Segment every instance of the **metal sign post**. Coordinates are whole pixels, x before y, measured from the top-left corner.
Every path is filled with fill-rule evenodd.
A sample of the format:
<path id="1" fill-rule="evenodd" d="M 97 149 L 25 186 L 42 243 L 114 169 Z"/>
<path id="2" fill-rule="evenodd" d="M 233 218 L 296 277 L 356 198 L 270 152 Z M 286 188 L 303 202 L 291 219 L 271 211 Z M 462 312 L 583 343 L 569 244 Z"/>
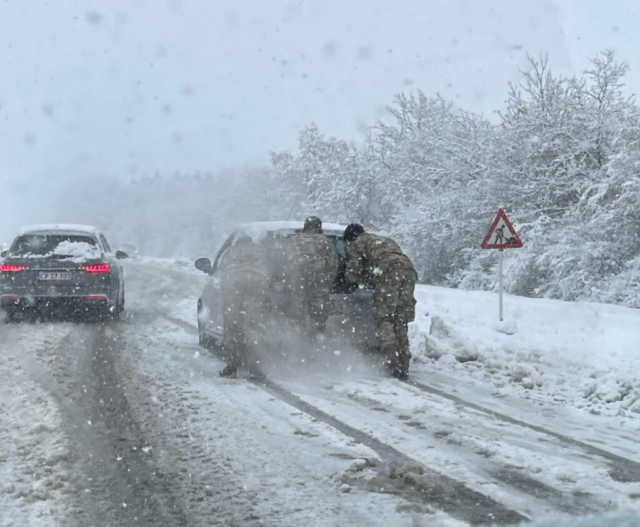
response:
<path id="1" fill-rule="evenodd" d="M 502 323 L 503 319 L 503 265 L 504 253 L 503 249 L 499 249 L 499 272 L 498 270 L 499 277 L 499 319 Z"/>
<path id="2" fill-rule="evenodd" d="M 483 241 L 481 247 L 484 249 L 499 249 L 498 277 L 499 297 L 499 320 L 502 322 L 504 318 L 503 299 L 503 271 L 504 249 L 513 248 L 521 248 L 523 244 L 502 208 L 500 208 L 496 217 L 490 227 L 488 232 Z"/>

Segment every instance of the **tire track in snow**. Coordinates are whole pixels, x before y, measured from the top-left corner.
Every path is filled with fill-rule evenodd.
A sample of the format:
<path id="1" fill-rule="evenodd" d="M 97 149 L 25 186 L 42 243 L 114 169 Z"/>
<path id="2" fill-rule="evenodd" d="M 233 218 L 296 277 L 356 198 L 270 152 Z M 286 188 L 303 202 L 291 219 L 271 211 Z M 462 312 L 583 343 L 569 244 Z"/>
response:
<path id="1" fill-rule="evenodd" d="M 508 494 L 510 506 L 529 515 L 546 511 L 550 513 L 558 511 L 573 514 L 592 513 L 610 509 L 611 504 L 607 497 L 592 495 L 587 488 L 557 488 L 555 484 L 577 483 L 569 479 L 549 480 L 558 462 L 567 456 L 574 467 L 580 467 L 586 455 L 573 449 L 565 449 L 554 440 L 550 441 L 543 436 L 536 438 L 514 426 L 502 430 L 503 425 L 459 405 L 448 409 L 449 400 L 434 396 L 422 399 L 414 390 L 403 390 L 401 385 L 393 386 L 384 382 L 387 391 L 370 390 L 376 384 L 374 379 L 368 379 L 362 387 L 357 383 L 345 393 L 339 390 L 321 394 L 306 389 L 306 385 L 293 384 L 291 390 L 312 403 L 343 420 L 352 413 L 358 416 L 358 428 L 372 430 L 379 437 L 383 435 L 386 441 L 399 442 L 404 452 L 412 452 L 421 445 L 440 453 L 433 461 L 421 461 L 428 466 L 436 463 L 435 472 L 446 471 L 448 466 L 468 468 L 457 471 L 451 478 L 462 481 L 483 493 L 479 485 L 494 484 L 497 488 L 488 494 Z M 408 398 L 428 404 L 429 410 L 438 413 L 422 421 L 418 415 L 426 413 L 424 407 L 410 411 L 401 403 Z M 540 478 L 528 474 L 539 474 L 536 470 L 524 470 L 528 462 L 538 463 L 533 466 L 550 468 Z M 493 447 L 500 452 L 504 446 L 505 455 L 494 457 Z M 396 426 L 396 418 L 409 428 Z M 535 446 L 537 441 L 546 447 L 539 449 Z M 592 471 L 594 476 L 601 477 L 600 471 Z M 359 412 L 359 408 L 369 411 L 369 415 Z M 516 449 L 514 458 L 510 452 L 512 448 Z M 458 423 L 452 424 L 451 419 Z"/>
<path id="2" fill-rule="evenodd" d="M 570 437 L 524 421 L 513 418 L 509 416 L 474 403 L 412 379 L 406 379 L 404 383 L 424 392 L 452 401 L 457 405 L 463 406 L 485 414 L 489 417 L 517 426 L 527 428 L 538 433 L 550 436 L 569 446 L 576 447 L 592 456 L 597 456 L 607 460 L 611 468 L 609 474 L 613 480 L 623 483 L 640 482 L 640 463 L 609 452 Z"/>
<path id="3" fill-rule="evenodd" d="M 91 348 L 90 381 L 93 393 L 90 402 L 90 413 L 102 429 L 103 438 L 106 442 L 104 456 L 99 462 L 117 466 L 117 480 L 113 482 L 117 487 L 117 491 L 128 497 L 129 502 L 126 507 L 115 504 L 120 516 L 117 520 L 123 524 L 160 525 L 186 525 L 187 521 L 181 505 L 171 491 L 170 482 L 165 481 L 163 472 L 158 469 L 155 457 L 138 423 L 133 416 L 124 386 L 124 380 L 118 369 L 119 356 L 124 345 L 123 333 L 118 325 L 101 327 L 95 332 Z"/>
<path id="4" fill-rule="evenodd" d="M 421 463 L 365 432 L 350 426 L 316 407 L 304 401 L 290 391 L 273 381 L 252 379 L 252 383 L 283 402 L 330 426 L 344 435 L 366 446 L 378 454 L 383 463 L 398 466 L 409 465 L 421 467 L 431 483 L 426 499 L 426 503 L 473 525 L 480 525 L 489 523 L 508 524 L 527 520 L 526 516 L 508 508 L 485 495 L 468 488 L 462 483 L 430 469 Z M 166 314 L 162 314 L 163 318 L 182 329 L 195 332 L 194 326 L 186 322 Z"/>
<path id="5" fill-rule="evenodd" d="M 65 433 L 74 445 L 72 457 L 76 469 L 73 482 L 73 521 L 78 525 L 186 525 L 184 515 L 155 464 L 153 453 L 146 449 L 146 441 L 131 413 L 118 366 L 120 348 L 124 344 L 118 324 L 94 325 L 77 324 L 70 328 L 55 342 L 44 339 L 35 351 L 39 361 L 28 366 L 31 376 L 55 401 L 61 412 Z"/>
<path id="6" fill-rule="evenodd" d="M 640 482 L 640 464 L 630 459 L 612 453 L 566 435 L 517 419 L 475 403 L 468 401 L 439 389 L 427 385 L 410 378 L 402 382 L 419 390 L 453 402 L 458 405 L 480 412 L 495 419 L 517 426 L 527 428 L 538 433 L 550 436 L 568 446 L 575 447 L 592 456 L 597 456 L 607 460 L 611 468 L 609 474 L 613 480 L 623 483 Z M 198 330 L 194 325 L 164 313 L 162 317 L 183 329 L 193 332 Z"/>
<path id="7" fill-rule="evenodd" d="M 529 476 L 518 467 L 502 462 L 495 462 L 483 468 L 486 479 L 500 486 L 514 489 L 523 495 L 528 495 L 538 502 L 547 504 L 555 510 L 571 514 L 590 513 L 608 509 L 608 505 L 586 492 L 579 490 L 572 492 L 563 491 L 533 477 Z M 442 476 L 440 472 L 427 469 L 424 464 L 402 453 L 363 431 L 348 425 L 300 398 L 291 391 L 269 380 L 267 385 L 261 386 L 273 395 L 367 446 L 378 453 L 383 461 L 401 465 L 409 464 L 422 466 L 432 475 L 446 479 L 449 484 L 459 483 L 455 479 Z M 405 384 L 441 399 L 449 400 L 464 408 L 470 409 L 491 417 L 505 417 L 504 421 L 519 427 L 523 425 L 527 428 L 560 441 L 566 446 L 576 447 L 583 451 L 590 446 L 578 441 L 530 424 L 513 419 L 483 407 L 465 401 L 435 389 L 431 393 L 431 388 L 408 379 Z M 624 458 L 619 458 L 616 465 L 611 472 L 612 479 L 619 482 L 625 482 L 634 477 L 626 465 Z M 175 325 L 192 333 L 195 329 L 192 324 L 163 313 L 163 318 Z M 455 511 L 450 511 L 436 501 L 435 505 L 455 516 Z M 358 400 L 358 404 L 371 410 L 377 409 Z M 610 453 L 606 461 L 611 461 L 609 457 L 618 457 Z M 458 516 L 462 519 L 469 521 L 466 517 Z M 213 356 L 217 356 L 216 352 L 212 351 Z M 460 446 L 463 452 L 466 447 Z M 260 386 L 260 382 L 254 382 Z"/>
<path id="8" fill-rule="evenodd" d="M 467 487 L 462 483 L 430 469 L 414 459 L 367 433 L 349 425 L 304 401 L 294 394 L 273 381 L 265 380 L 249 380 L 255 385 L 263 389 L 272 395 L 312 417 L 327 424 L 345 435 L 366 446 L 377 453 L 383 462 L 398 466 L 407 465 L 420 466 L 431 482 L 431 486 L 427 495 L 428 503 L 452 516 L 474 525 L 491 524 L 508 524 L 527 520 L 527 518 L 518 512 L 510 509 L 488 497 Z"/>

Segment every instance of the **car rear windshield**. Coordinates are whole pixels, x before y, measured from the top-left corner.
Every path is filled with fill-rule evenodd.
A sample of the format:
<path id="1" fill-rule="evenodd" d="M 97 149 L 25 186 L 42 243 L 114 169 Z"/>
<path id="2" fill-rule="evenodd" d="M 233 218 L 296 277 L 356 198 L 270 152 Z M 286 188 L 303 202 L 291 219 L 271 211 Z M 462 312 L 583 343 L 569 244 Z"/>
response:
<path id="1" fill-rule="evenodd" d="M 70 251 L 66 255 L 64 251 L 60 251 L 59 248 L 72 247 L 68 244 L 73 244 L 78 248 L 84 247 L 90 251 L 96 251 L 96 242 L 91 236 L 60 234 L 34 234 L 21 236 L 16 239 L 9 252 L 11 256 L 45 256 L 62 258 L 74 255 L 75 251 Z"/>

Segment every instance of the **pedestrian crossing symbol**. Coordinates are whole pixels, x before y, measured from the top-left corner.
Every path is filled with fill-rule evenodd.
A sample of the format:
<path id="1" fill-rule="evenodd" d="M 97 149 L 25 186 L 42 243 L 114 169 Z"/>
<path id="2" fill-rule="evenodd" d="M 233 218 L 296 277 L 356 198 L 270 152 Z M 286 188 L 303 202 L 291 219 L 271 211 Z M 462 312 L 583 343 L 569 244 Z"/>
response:
<path id="1" fill-rule="evenodd" d="M 496 249 L 519 248 L 523 246 L 522 242 L 502 208 L 500 208 L 497 215 L 481 245 L 482 249 Z"/>

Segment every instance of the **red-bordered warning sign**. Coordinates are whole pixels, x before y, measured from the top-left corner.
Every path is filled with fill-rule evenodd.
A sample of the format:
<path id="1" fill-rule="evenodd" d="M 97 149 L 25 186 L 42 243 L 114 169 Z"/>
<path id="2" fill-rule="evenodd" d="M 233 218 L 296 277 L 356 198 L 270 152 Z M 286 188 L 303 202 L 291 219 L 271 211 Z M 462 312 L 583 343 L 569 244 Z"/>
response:
<path id="1" fill-rule="evenodd" d="M 502 208 L 500 208 L 497 215 L 481 245 L 482 249 L 497 249 L 520 248 L 523 246 L 522 242 Z"/>

